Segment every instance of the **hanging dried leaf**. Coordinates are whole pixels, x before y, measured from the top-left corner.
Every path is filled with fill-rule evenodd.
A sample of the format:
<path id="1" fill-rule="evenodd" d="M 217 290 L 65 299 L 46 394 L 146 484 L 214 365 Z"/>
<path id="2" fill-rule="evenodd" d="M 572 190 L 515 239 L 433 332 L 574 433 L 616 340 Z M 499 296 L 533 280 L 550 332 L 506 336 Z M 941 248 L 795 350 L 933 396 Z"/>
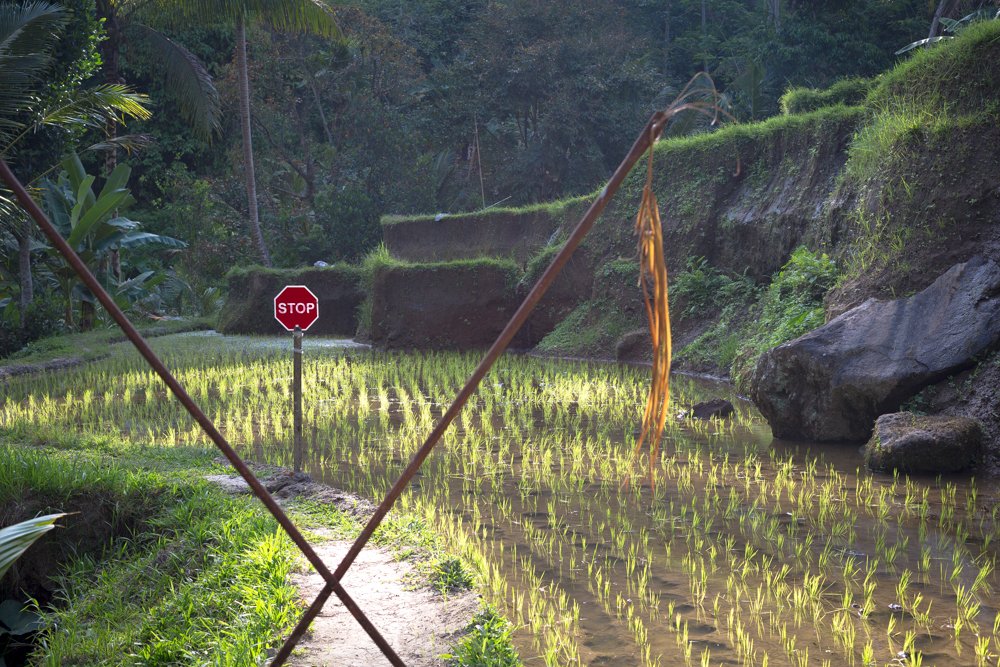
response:
<path id="1" fill-rule="evenodd" d="M 642 291 L 652 344 L 653 362 L 651 383 L 640 432 L 633 455 L 637 459 L 647 443 L 649 447 L 649 475 L 651 484 L 655 483 L 654 471 L 667 418 L 670 401 L 669 377 L 671 362 L 671 339 L 669 315 L 668 280 L 664 251 L 662 228 L 658 203 L 652 188 L 654 145 L 667 124 L 679 113 L 686 110 L 692 110 L 711 117 L 714 125 L 720 113 L 725 114 L 719 105 L 719 96 L 710 77 L 706 74 L 699 74 L 692 79 L 674 102 L 665 111 L 655 114 L 647 128 L 649 134 L 647 172 L 635 228 L 638 239 L 640 271 L 639 281 Z"/>
<path id="2" fill-rule="evenodd" d="M 651 479 L 663 431 L 665 427 L 670 398 L 669 385 L 669 375 L 671 363 L 671 342 L 668 297 L 668 279 L 663 250 L 662 228 L 657 200 L 652 190 L 653 162 L 653 144 L 656 138 L 651 136 L 646 179 L 635 227 L 638 238 L 640 269 L 640 282 L 652 342 L 653 362 L 651 385 L 644 413 L 640 435 L 635 447 L 634 456 L 638 457 L 645 443 L 649 442 L 649 462 Z M 655 132 L 655 126 L 650 126 L 650 133 Z"/>

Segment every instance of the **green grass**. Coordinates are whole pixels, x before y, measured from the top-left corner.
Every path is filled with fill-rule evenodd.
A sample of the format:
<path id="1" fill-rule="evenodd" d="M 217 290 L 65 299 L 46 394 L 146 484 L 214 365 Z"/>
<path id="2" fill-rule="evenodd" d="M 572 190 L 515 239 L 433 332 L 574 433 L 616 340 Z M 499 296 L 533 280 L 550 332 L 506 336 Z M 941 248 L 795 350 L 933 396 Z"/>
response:
<path id="1" fill-rule="evenodd" d="M 182 447 L 149 461 L 145 449 L 121 443 L 114 458 L 85 448 L 84 443 L 72 450 L 27 447 L 4 433 L 0 438 L 0 498 L 6 507 L 19 504 L 34 512 L 47 508 L 75 511 L 62 521 L 64 535 L 73 536 L 90 522 L 113 523 L 97 531 L 65 565 L 58 609 L 44 613 L 46 627 L 39 639 L 40 665 L 156 665 L 179 664 L 258 665 L 297 619 L 301 609 L 288 577 L 297 552 L 260 505 L 230 497 L 199 479 L 212 467 L 210 451 Z M 71 553 L 82 546 L 65 545 Z"/>
<path id="2" fill-rule="evenodd" d="M 469 634 L 454 648 L 452 653 L 445 656 L 450 667 L 516 667 L 522 663 L 511 641 L 511 625 L 492 607 L 486 606 L 473 620 L 469 627 Z"/>
<path id="3" fill-rule="evenodd" d="M 518 207 L 495 207 L 473 211 L 452 213 L 446 214 L 448 218 L 460 218 L 464 220 L 472 220 L 490 217 L 497 217 L 527 215 L 534 214 L 563 215 L 575 207 L 584 205 L 593 199 L 593 195 L 574 196 L 562 199 L 536 203 Z M 380 221 L 383 226 L 416 222 L 433 222 L 439 214 L 394 215 L 384 215 Z"/>
<path id="4" fill-rule="evenodd" d="M 567 315 L 537 346 L 538 351 L 553 354 L 573 356 L 594 356 L 607 355 L 609 350 L 614 350 L 615 342 L 623 335 L 636 326 L 637 322 L 633 321 L 613 303 L 601 299 L 583 302 Z"/>
<path id="5" fill-rule="evenodd" d="M 226 273 L 226 278 L 243 278 L 254 275 L 260 275 L 280 277 L 292 280 L 308 274 L 329 272 L 346 274 L 350 276 L 359 276 L 361 271 L 360 267 L 344 262 L 340 262 L 324 267 L 278 268 L 259 265 L 251 265 L 234 267 Z"/>
<path id="6" fill-rule="evenodd" d="M 128 340 L 116 325 L 112 327 L 104 327 L 82 333 L 58 335 L 31 342 L 20 350 L 0 360 L 0 367 L 38 364 L 61 358 L 74 358 L 86 361 L 107 356 L 110 346 Z M 150 338 L 177 333 L 211 328 L 210 318 L 186 318 L 174 320 L 161 320 L 151 323 L 140 324 L 137 328 L 145 338 Z"/>
<path id="7" fill-rule="evenodd" d="M 866 100 L 866 106 L 877 111 L 903 106 L 917 110 L 941 110 L 956 114 L 973 112 L 996 103 L 996 92 L 1000 83 L 1000 20 L 973 23 L 953 39 L 946 40 L 931 48 L 914 49 L 911 56 L 878 78 Z"/>
<path id="8" fill-rule="evenodd" d="M 851 142 L 846 172 L 849 177 L 861 181 L 879 176 L 910 155 L 913 147 L 922 145 L 930 134 L 947 134 L 951 128 L 995 124 L 1000 116 L 1000 104 L 995 96 L 1000 84 L 1000 21 L 987 21 L 971 25 L 956 37 L 942 42 L 932 48 L 913 50 L 913 55 L 879 77 L 865 100 L 869 116 Z"/>
<path id="9" fill-rule="evenodd" d="M 853 125 L 863 118 L 863 108 L 838 104 L 807 113 L 791 115 L 780 115 L 755 123 L 734 123 L 725 125 L 713 132 L 665 139 L 657 144 L 657 153 L 679 158 L 681 153 L 693 152 L 700 153 L 719 151 L 723 154 L 727 151 L 754 142 L 763 142 L 768 145 L 784 133 L 806 137 L 815 133 L 825 134 L 834 126 L 842 124 Z"/>
<path id="10" fill-rule="evenodd" d="M 39 638 L 38 665 L 181 665 L 260 666 L 300 617 L 302 606 L 288 577 L 298 561 L 298 551 L 259 503 L 224 493 L 201 479 L 207 474 L 224 470 L 214 462 L 215 450 L 186 447 L 147 447 L 116 438 L 69 434 L 57 442 L 47 441 L 41 429 L 26 443 L 25 432 L 0 431 L 0 505 L 8 512 L 74 511 L 60 522 L 65 528 L 46 538 L 78 539 L 77 526 L 95 522 L 101 526 L 85 543 L 67 542 L 61 552 L 69 558 L 63 565 L 58 608 L 43 611 L 46 627 Z M 390 547 L 398 557 L 416 562 L 416 585 L 431 585 L 437 590 L 452 594 L 473 584 L 468 568 L 445 549 L 443 540 L 420 518 L 394 511 L 375 535 L 372 544 Z M 291 517 L 308 531 L 323 526 L 325 538 L 353 539 L 360 531 L 360 524 L 346 514 L 313 500 L 297 499 L 288 507 Z"/>
<path id="11" fill-rule="evenodd" d="M 779 101 L 782 113 L 786 115 L 812 112 L 822 108 L 840 104 L 854 107 L 863 101 L 872 87 L 873 79 L 855 77 L 838 81 L 826 89 L 817 89 L 802 87 L 794 87 L 787 90 L 782 96 Z"/>

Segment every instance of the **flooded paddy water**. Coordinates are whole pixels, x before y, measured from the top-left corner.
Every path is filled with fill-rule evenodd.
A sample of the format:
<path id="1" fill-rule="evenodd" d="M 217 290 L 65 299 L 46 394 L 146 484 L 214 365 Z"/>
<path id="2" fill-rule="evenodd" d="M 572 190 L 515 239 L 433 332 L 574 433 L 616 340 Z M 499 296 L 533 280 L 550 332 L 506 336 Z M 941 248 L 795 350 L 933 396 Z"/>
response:
<path id="1" fill-rule="evenodd" d="M 867 474 L 857 447 L 775 442 L 761 416 L 727 386 L 675 376 L 672 412 L 716 395 L 735 401 L 736 416 L 712 422 L 671 420 L 650 483 L 648 461 L 632 459 L 648 381 L 648 369 L 507 355 L 498 364 L 416 477 L 400 503 L 438 529 L 476 571 L 487 599 L 513 619 L 525 664 L 648 665 L 999 665 L 1000 631 L 997 557 L 997 485 L 965 476 L 941 479 Z M 303 380 L 307 469 L 315 478 L 378 500 L 398 475 L 478 361 L 478 355 L 447 353 L 406 354 L 350 349 L 307 338 Z M 8 381 L 0 406 L 0 427 L 55 437 L 66 429 L 125 435 L 135 443 L 206 445 L 208 441 L 134 354 L 122 354 L 87 366 Z M 198 333 L 154 342 L 184 385 L 244 456 L 277 464 L 291 463 L 290 347 Z"/>

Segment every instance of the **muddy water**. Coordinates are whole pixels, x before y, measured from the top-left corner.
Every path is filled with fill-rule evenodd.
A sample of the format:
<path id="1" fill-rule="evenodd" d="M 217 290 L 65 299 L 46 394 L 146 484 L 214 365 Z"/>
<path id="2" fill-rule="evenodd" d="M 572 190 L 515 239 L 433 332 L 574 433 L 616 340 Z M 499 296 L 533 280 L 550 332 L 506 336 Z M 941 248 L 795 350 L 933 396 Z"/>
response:
<path id="1" fill-rule="evenodd" d="M 530 424 L 505 443 L 505 420 L 480 404 L 450 442 L 428 461 L 412 495 L 459 517 L 484 553 L 517 552 L 517 558 L 496 559 L 511 586 L 563 593 L 580 615 L 573 629 L 577 662 L 590 665 L 681 664 L 996 664 L 1000 646 L 996 633 L 996 484 L 978 484 L 970 476 L 913 479 L 865 473 L 859 446 L 778 442 L 755 410 L 723 384 L 678 377 L 674 392 L 685 403 L 721 396 L 736 402 L 737 416 L 714 423 L 678 421 L 666 438 L 660 466 L 671 470 L 653 486 L 639 476 L 624 488 L 622 474 L 595 466 L 594 459 L 623 455 L 635 438 L 626 426 L 609 441 L 600 410 L 571 403 L 564 412 L 542 408 L 523 397 L 507 396 L 527 412 L 506 416 Z M 472 479 L 462 457 L 464 439 L 482 437 L 483 420 L 490 422 L 491 452 L 505 459 L 491 475 Z M 547 647 L 531 633 L 532 605 L 512 597 L 506 610 L 525 621 L 517 640 L 528 664 L 543 660 Z M 329 461 L 313 470 L 332 484 L 351 484 L 342 464 Z M 539 463 L 533 455 L 540 441 L 554 441 L 554 456 Z M 810 579 L 815 587 L 811 601 L 792 602 Z M 396 405 L 390 424 L 403 424 L 407 411 Z M 565 442 L 585 442 L 581 462 Z M 386 481 L 401 468 L 403 457 L 383 471 Z"/>
<path id="2" fill-rule="evenodd" d="M 676 410 L 712 396 L 731 398 L 738 408 L 734 418 L 711 422 L 672 420 L 653 465 L 633 460 L 632 451 L 648 378 L 644 369 L 524 358 L 504 358 L 425 464 L 402 503 L 422 514 L 477 566 L 489 598 L 518 623 L 517 639 L 526 664 L 651 665 L 998 665 L 997 485 L 965 476 L 940 479 L 866 474 L 857 447 L 777 442 L 754 409 L 722 385 L 675 377 L 672 394 Z M 307 341 L 304 378 L 309 470 L 316 478 L 377 498 L 391 485 L 479 359 L 469 354 L 390 355 Z M 203 435 L 136 358 L 116 357 L 58 374 L 9 380 L 0 399 L 0 426 L 32 432 L 79 430 L 105 435 L 114 431 L 143 444 L 207 444 Z M 186 386 L 243 454 L 274 463 L 291 463 L 288 343 L 192 335 L 156 341 Z"/>

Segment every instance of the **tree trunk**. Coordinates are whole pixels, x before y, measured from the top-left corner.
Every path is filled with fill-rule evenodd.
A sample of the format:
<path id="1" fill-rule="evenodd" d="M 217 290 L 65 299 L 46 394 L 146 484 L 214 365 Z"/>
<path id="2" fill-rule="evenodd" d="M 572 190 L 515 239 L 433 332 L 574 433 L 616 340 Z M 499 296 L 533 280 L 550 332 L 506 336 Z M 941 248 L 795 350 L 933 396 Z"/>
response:
<path id="1" fill-rule="evenodd" d="M 121 28 L 116 11 L 107 2 L 99 2 L 98 7 L 98 15 L 103 18 L 107 38 L 103 40 L 99 48 L 101 54 L 106 83 L 116 85 L 125 83 L 120 70 L 120 59 L 119 46 L 122 41 Z M 109 141 L 109 146 L 104 153 L 104 176 L 110 175 L 117 165 L 117 150 L 113 141 Z M 112 140 L 117 138 L 118 124 L 112 116 L 105 124 L 105 132 L 107 139 Z"/>
<path id="2" fill-rule="evenodd" d="M 941 18 L 947 13 L 949 13 L 953 10 L 953 6 L 956 4 L 956 0 L 941 0 L 933 17 L 928 37 L 928 39 L 933 39 L 937 34 Z M 929 41 L 926 46 L 932 46 Z"/>
<path id="3" fill-rule="evenodd" d="M 768 5 L 770 17 L 772 19 L 775 31 L 780 33 L 781 27 L 781 0 L 768 0 Z"/>
<path id="4" fill-rule="evenodd" d="M 20 321 L 22 330 L 26 325 L 27 310 L 33 300 L 33 284 L 31 268 L 31 258 L 30 254 L 32 234 L 34 225 L 30 217 L 24 216 L 22 224 L 22 233 L 19 240 L 19 274 L 20 296 L 19 304 L 20 310 Z"/>
<path id="5" fill-rule="evenodd" d="M 244 165 L 250 228 L 264 265 L 268 267 L 273 266 L 260 227 L 253 153 L 250 114 L 249 83 L 245 27 L 245 18 L 241 16 L 237 24 L 236 47 L 237 51 L 236 55 L 238 72 Z"/>
<path id="6" fill-rule="evenodd" d="M 701 30 L 703 57 L 703 71 L 708 73 L 709 69 L 707 46 L 707 9 L 706 0 L 701 0 Z"/>
<path id="7" fill-rule="evenodd" d="M 671 34 L 671 8 L 669 0 L 665 4 L 663 12 L 663 37 L 662 58 L 663 66 L 662 71 L 664 78 L 670 77 L 670 56 Z"/>
<path id="8" fill-rule="evenodd" d="M 86 332 L 93 329 L 96 318 L 96 310 L 94 304 L 88 301 L 81 301 L 80 331 Z"/>

